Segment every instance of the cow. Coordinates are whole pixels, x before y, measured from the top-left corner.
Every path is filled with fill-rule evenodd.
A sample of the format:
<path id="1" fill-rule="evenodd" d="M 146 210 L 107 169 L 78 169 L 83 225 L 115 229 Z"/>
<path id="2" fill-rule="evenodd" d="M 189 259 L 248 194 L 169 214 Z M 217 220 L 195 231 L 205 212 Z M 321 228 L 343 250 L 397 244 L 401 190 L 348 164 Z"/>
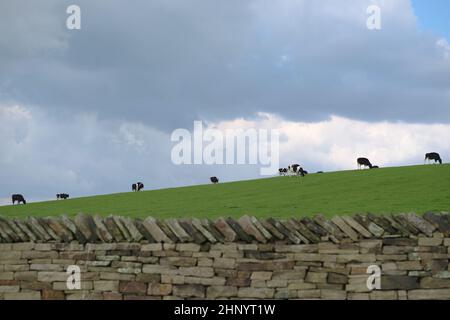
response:
<path id="1" fill-rule="evenodd" d="M 363 167 L 367 167 L 371 168 L 373 167 L 370 161 L 366 158 L 358 158 L 357 161 L 358 169 L 361 169 Z"/>
<path id="2" fill-rule="evenodd" d="M 26 201 L 24 197 L 22 196 L 24 195 L 19 194 L 15 194 L 13 195 L 12 196 L 12 201 L 13 205 L 14 205 L 16 201 L 19 205 L 22 201 L 23 204 L 26 204 Z"/>
<path id="3" fill-rule="evenodd" d="M 292 164 L 294 165 L 288 166 L 288 171 L 290 174 L 291 175 L 295 175 L 304 177 L 308 172 L 304 170 L 303 169 L 300 165 L 296 164 Z"/>
<path id="4" fill-rule="evenodd" d="M 425 164 L 428 159 L 429 163 L 430 161 L 434 161 L 434 163 L 440 162 L 438 163 L 442 164 L 442 160 L 439 154 L 435 152 L 431 152 L 433 153 L 427 153 L 425 156 Z"/>
<path id="5" fill-rule="evenodd" d="M 218 178 L 214 176 L 215 177 L 210 177 L 210 181 L 214 184 L 215 184 L 219 183 L 219 179 Z"/>
<path id="6" fill-rule="evenodd" d="M 286 176 L 288 172 L 288 169 L 286 168 L 280 168 L 279 171 L 279 175 L 282 176 Z"/>
<path id="7" fill-rule="evenodd" d="M 139 182 L 132 184 L 132 191 L 137 192 L 141 191 L 144 187 L 144 184 L 142 182 Z"/>
<path id="8" fill-rule="evenodd" d="M 63 199 L 65 200 L 69 198 L 69 194 L 63 193 L 55 195 L 57 196 L 57 199 Z"/>

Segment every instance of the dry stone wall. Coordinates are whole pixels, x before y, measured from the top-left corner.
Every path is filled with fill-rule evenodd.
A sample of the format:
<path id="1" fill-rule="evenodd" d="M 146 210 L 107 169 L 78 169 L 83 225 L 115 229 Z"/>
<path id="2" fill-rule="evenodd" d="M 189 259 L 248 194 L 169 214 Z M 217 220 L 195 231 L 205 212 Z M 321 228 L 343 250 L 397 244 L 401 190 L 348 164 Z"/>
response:
<path id="1" fill-rule="evenodd" d="M 247 215 L 239 219 L 221 218 L 214 221 L 207 219 L 176 219 L 158 220 L 153 218 L 137 219 L 115 216 L 104 217 L 79 214 L 72 219 L 64 216 L 60 217 L 17 219 L 0 218 L 0 299 L 227 299 L 450 299 L 450 213 L 428 213 L 423 216 L 408 214 L 378 216 L 369 214 L 336 217 L 329 219 L 319 215 L 313 218 L 271 219 L 258 219 Z M 372 290 L 367 288 L 368 266 L 378 266 L 381 270 L 381 288 Z M 67 282 L 71 266 L 77 266 L 81 272 L 81 289 L 72 289 Z"/>

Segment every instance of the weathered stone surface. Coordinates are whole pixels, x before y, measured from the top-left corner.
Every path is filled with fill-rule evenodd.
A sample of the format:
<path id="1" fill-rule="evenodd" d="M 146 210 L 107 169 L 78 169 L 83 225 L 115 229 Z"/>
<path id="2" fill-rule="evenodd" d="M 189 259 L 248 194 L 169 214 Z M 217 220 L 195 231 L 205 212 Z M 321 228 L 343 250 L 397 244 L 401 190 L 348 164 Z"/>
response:
<path id="1" fill-rule="evenodd" d="M 172 284 L 166 284 L 150 283 L 148 289 L 148 293 L 149 295 L 160 296 L 166 296 L 171 294 L 172 290 Z"/>
<path id="2" fill-rule="evenodd" d="M 265 229 L 268 230 L 273 237 L 279 240 L 281 240 L 285 239 L 285 237 L 273 224 L 269 222 L 269 219 L 261 219 L 260 222 Z"/>
<path id="3" fill-rule="evenodd" d="M 319 243 L 320 241 L 320 235 L 317 235 L 312 232 L 299 220 L 295 219 L 291 219 L 292 224 L 295 228 L 297 232 L 298 232 L 304 237 L 311 243 Z"/>
<path id="4" fill-rule="evenodd" d="M 214 299 L 229 298 L 236 297 L 238 293 L 238 289 L 237 287 L 229 286 L 210 286 L 207 288 L 206 297 L 208 299 Z"/>
<path id="5" fill-rule="evenodd" d="M 343 220 L 340 216 L 336 216 L 331 219 L 331 220 L 338 228 L 350 238 L 354 241 L 357 241 L 358 239 L 358 234 Z"/>
<path id="6" fill-rule="evenodd" d="M 254 237 L 245 232 L 244 230 L 237 221 L 230 217 L 229 217 L 225 219 L 227 223 L 234 231 L 237 235 L 238 239 L 244 242 L 245 242 L 249 243 L 253 241 Z"/>
<path id="7" fill-rule="evenodd" d="M 408 214 L 404 216 L 408 222 L 410 222 L 416 228 L 423 233 L 430 237 L 433 235 L 434 230 L 436 230 L 436 227 L 435 227 L 427 221 L 420 217 L 414 214 Z"/>
<path id="8" fill-rule="evenodd" d="M 426 289 L 436 289 L 449 288 L 450 290 L 450 279 L 439 278 L 425 277 L 420 280 L 420 287 Z"/>
<path id="9" fill-rule="evenodd" d="M 144 220 L 143 220 L 142 224 L 147 230 L 150 234 L 155 240 L 156 242 L 171 243 L 173 242 L 162 230 L 156 222 L 155 218 L 149 217 Z"/>
<path id="10" fill-rule="evenodd" d="M 180 242 L 188 242 L 193 241 L 193 238 L 184 230 L 176 219 L 168 219 L 164 221 L 166 222 L 166 224 L 177 238 L 178 238 Z"/>
<path id="11" fill-rule="evenodd" d="M 73 221 L 68 218 L 67 216 L 63 215 L 60 219 L 60 223 L 69 230 L 73 235 L 76 240 L 78 240 L 78 242 L 83 243 L 87 242 L 87 240 L 85 236 L 80 231 Z"/>
<path id="12" fill-rule="evenodd" d="M 373 235 L 376 237 L 381 237 L 384 233 L 384 232 L 383 228 L 371 220 L 369 218 L 367 215 L 358 214 L 353 217 L 355 221 L 356 221 L 366 229 Z"/>
<path id="13" fill-rule="evenodd" d="M 78 229 L 89 242 L 96 242 L 98 239 L 97 235 L 95 231 L 95 225 L 93 220 L 91 216 L 82 214 L 80 213 L 74 218 L 74 222 Z"/>
<path id="14" fill-rule="evenodd" d="M 206 242 L 207 240 L 203 235 L 202 233 L 197 230 L 198 229 L 193 226 L 191 219 L 180 219 L 178 220 L 180 225 L 188 234 L 193 240 L 196 244 L 202 244 Z"/>
<path id="15" fill-rule="evenodd" d="M 112 235 L 108 232 L 108 230 L 105 225 L 102 218 L 98 215 L 94 215 L 96 216 L 93 216 L 93 221 L 95 225 L 98 238 L 102 240 L 104 242 L 112 242 L 114 239 Z"/>
<path id="16" fill-rule="evenodd" d="M 369 238 L 371 237 L 371 233 L 367 230 L 353 218 L 349 216 L 342 216 L 341 218 L 351 227 L 359 233 L 365 238 Z"/>
<path id="17" fill-rule="evenodd" d="M 431 213 L 433 212 L 428 212 L 422 217 L 440 231 L 445 237 L 449 237 L 450 235 L 450 219 L 448 219 L 448 215 L 439 214 Z"/>
<path id="18" fill-rule="evenodd" d="M 248 288 L 240 287 L 238 291 L 238 297 L 240 298 L 244 298 L 265 299 L 272 299 L 274 296 L 275 291 L 274 289 L 266 288 Z"/>
<path id="19" fill-rule="evenodd" d="M 266 237 L 259 231 L 253 223 L 251 218 L 246 215 L 241 217 L 238 221 L 244 232 L 254 237 L 257 241 L 262 243 L 266 243 L 267 241 Z"/>
<path id="20" fill-rule="evenodd" d="M 215 221 L 214 225 L 222 234 L 223 235 L 226 242 L 232 242 L 237 241 L 238 237 L 235 231 L 228 225 L 227 221 L 223 218 L 219 218 Z"/>
<path id="21" fill-rule="evenodd" d="M 195 285 L 192 284 L 188 285 L 174 285 L 173 288 L 173 294 L 180 297 L 187 298 L 205 298 L 205 293 L 206 291 L 205 286 L 199 285 Z"/>
<path id="22" fill-rule="evenodd" d="M 195 218 L 193 218 L 191 222 L 193 226 L 194 227 L 199 231 L 208 242 L 215 243 L 220 240 L 215 238 L 213 234 L 204 227 L 199 219 Z"/>
<path id="23" fill-rule="evenodd" d="M 448 289 L 422 289 L 420 290 L 414 290 L 408 291 L 408 299 L 413 300 L 449 300 L 450 298 L 450 290 Z"/>
<path id="24" fill-rule="evenodd" d="M 144 294 L 146 294 L 147 290 L 147 284 L 142 282 L 132 281 L 120 281 L 119 284 L 119 292 L 124 293 Z"/>
<path id="25" fill-rule="evenodd" d="M 64 242 L 69 242 L 73 240 L 74 238 L 72 233 L 66 228 L 65 228 L 63 224 L 58 221 L 60 220 L 53 217 L 50 217 L 45 219 L 45 221 L 50 228 L 52 229 L 59 239 L 60 239 Z"/>

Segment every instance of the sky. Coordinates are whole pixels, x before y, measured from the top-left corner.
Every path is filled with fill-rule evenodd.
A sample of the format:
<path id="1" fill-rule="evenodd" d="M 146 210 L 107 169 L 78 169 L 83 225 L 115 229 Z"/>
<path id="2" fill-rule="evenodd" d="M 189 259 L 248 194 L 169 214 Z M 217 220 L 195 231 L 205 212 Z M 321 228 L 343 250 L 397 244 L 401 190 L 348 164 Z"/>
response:
<path id="1" fill-rule="evenodd" d="M 280 134 L 280 167 L 299 162 L 309 172 L 354 169 L 356 157 L 366 156 L 379 166 L 420 165 L 426 152 L 439 151 L 445 162 L 450 156 L 450 146 L 447 142 L 450 131 L 450 9 L 448 1 L 440 0 L 278 0 L 195 0 L 137 0 L 125 5 L 119 0 L 72 1 L 44 0 L 37 2 L 4 0 L 0 4 L 0 138 L 0 204 L 8 204 L 12 193 L 21 193 L 30 201 L 54 199 L 56 193 L 69 193 L 72 197 L 128 191 L 132 182 L 143 181 L 147 189 L 153 189 L 207 183 L 210 176 L 219 176 L 221 181 L 261 178 L 259 165 L 175 165 L 170 156 L 175 143 L 170 138 L 175 129 L 184 128 L 192 132 L 195 120 L 203 121 L 206 127 L 222 130 L 255 128 L 277 130 Z M 77 4 L 81 9 L 81 30 L 70 30 L 66 28 L 67 6 Z M 375 3 L 381 10 L 381 30 L 368 30 L 366 23 L 368 17 L 367 8 Z"/>

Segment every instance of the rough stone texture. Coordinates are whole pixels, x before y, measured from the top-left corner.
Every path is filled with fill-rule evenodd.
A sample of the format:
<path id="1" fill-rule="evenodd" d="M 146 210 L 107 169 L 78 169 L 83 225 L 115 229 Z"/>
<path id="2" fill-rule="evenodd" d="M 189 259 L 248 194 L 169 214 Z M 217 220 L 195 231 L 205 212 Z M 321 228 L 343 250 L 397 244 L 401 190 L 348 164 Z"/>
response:
<path id="1" fill-rule="evenodd" d="M 450 240 L 446 234 L 450 215 L 428 213 L 423 218 L 409 214 L 394 216 L 361 215 L 327 220 L 322 216 L 285 220 L 263 219 L 247 216 L 237 220 L 220 218 L 215 221 L 204 219 L 173 219 L 161 221 L 150 218 L 139 220 L 111 216 L 106 218 L 98 216 L 92 217 L 81 214 L 74 218 L 30 218 L 23 220 L 0 218 L 0 299 L 37 299 L 51 300 L 74 299 L 136 300 L 147 299 L 350 299 L 390 300 L 403 299 L 450 299 Z M 81 270 L 82 285 L 80 290 L 67 289 L 67 267 L 78 264 Z M 381 290 L 367 289 L 367 268 L 372 265 L 381 267 Z"/>

